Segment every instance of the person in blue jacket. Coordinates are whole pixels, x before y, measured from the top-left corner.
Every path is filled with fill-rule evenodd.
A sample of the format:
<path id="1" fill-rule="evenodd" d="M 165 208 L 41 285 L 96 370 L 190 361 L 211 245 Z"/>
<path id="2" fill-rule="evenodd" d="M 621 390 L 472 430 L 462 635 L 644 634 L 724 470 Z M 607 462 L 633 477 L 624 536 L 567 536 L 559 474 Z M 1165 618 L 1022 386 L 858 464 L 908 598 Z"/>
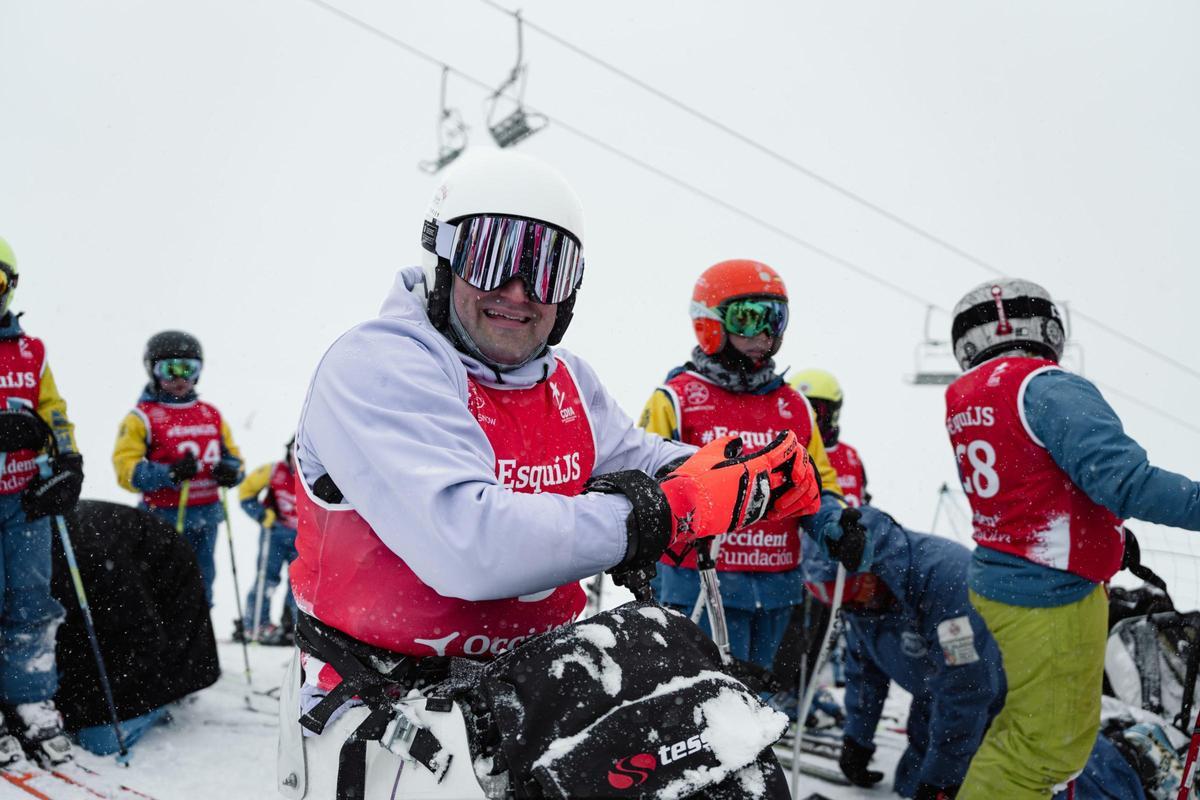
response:
<path id="1" fill-rule="evenodd" d="M 867 507 L 841 512 L 847 522 L 856 515 L 874 549 L 868 570 L 849 575 L 842 595 L 847 647 L 844 739 L 840 767 L 850 781 L 864 787 L 882 781 L 883 773 L 868 769 L 876 730 L 892 680 L 912 695 L 907 727 L 908 745 L 896 769 L 894 788 L 901 796 L 921 800 L 954 797 L 988 725 L 1003 705 L 1006 686 L 999 648 L 967 597 L 967 572 L 972 554 L 958 542 L 908 530 L 880 510 Z M 821 603 L 832 603 L 837 564 L 811 545 L 805 549 L 804 567 L 806 586 Z"/>

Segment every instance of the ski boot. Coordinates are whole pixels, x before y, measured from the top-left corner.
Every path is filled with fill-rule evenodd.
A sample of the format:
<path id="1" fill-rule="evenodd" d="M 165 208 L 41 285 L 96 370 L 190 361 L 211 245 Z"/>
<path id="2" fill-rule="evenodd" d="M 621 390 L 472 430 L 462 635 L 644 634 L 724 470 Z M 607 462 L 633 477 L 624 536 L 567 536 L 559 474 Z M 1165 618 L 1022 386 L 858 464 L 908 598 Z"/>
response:
<path id="1" fill-rule="evenodd" d="M 240 619 L 234 619 L 234 627 L 231 639 L 236 643 L 240 643 L 248 640 L 243 621 Z"/>
<path id="2" fill-rule="evenodd" d="M 70 741 L 63 732 L 62 719 L 51 699 L 37 702 L 16 705 L 16 714 L 24 725 L 24 730 L 19 733 L 26 752 L 32 758 L 47 768 L 59 765 L 71 760 L 74 756 Z"/>
<path id="3" fill-rule="evenodd" d="M 22 746 L 16 737 L 10 734 L 5 724 L 3 714 L 0 714 L 0 769 L 9 766 L 23 760 L 25 756 Z"/>

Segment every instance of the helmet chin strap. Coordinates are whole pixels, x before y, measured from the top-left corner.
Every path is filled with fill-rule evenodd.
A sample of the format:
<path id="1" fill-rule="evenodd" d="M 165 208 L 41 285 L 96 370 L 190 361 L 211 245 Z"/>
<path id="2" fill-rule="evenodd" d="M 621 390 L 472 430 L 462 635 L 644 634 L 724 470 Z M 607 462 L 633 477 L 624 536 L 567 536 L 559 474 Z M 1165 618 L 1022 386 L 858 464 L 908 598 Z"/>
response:
<path id="1" fill-rule="evenodd" d="M 458 315 L 454 303 L 449 302 L 449 323 L 455 345 L 468 355 L 478 360 L 499 375 L 517 370 L 541 356 L 546 351 L 546 343 L 535 349 L 524 359 L 518 363 L 510 364 L 498 364 L 483 354 L 466 329 Z"/>

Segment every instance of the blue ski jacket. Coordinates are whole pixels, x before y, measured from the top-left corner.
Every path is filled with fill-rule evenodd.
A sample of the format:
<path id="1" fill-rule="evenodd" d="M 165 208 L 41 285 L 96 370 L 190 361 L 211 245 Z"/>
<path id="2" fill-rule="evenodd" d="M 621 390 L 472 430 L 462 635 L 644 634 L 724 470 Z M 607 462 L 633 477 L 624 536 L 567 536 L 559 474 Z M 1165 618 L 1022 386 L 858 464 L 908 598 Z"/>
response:
<path id="1" fill-rule="evenodd" d="M 861 508 L 862 520 L 874 544 L 874 558 L 869 570 L 887 584 L 897 602 L 886 612 L 846 611 L 846 735 L 867 748 L 872 746 L 891 680 L 913 695 L 907 730 L 909 745 L 898 766 L 894 786 L 900 795 L 911 798 L 920 782 L 942 787 L 960 783 L 992 717 L 1001 709 L 1006 690 L 1000 651 L 984 622 L 970 604 L 967 594 L 967 571 L 972 554 L 958 542 L 908 530 L 886 514 L 869 506 Z M 804 563 L 806 581 L 834 581 L 837 564 L 813 547 L 806 548 Z"/>

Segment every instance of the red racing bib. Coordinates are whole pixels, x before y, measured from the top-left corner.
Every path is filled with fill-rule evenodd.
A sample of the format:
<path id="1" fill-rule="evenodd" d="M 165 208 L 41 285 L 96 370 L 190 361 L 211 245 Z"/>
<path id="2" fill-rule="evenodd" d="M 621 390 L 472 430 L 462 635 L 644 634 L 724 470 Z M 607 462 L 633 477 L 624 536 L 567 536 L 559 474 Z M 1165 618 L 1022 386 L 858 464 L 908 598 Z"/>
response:
<path id="1" fill-rule="evenodd" d="M 1024 392 L 1030 380 L 1043 371 L 1061 369 L 1051 361 L 1025 357 L 992 359 L 965 373 L 947 388 L 945 424 L 954 450 L 961 481 L 973 512 L 974 540 L 981 546 L 1018 556 L 1035 563 L 1075 574 L 1095 582 L 1108 581 L 1121 565 L 1124 547 L 1122 520 L 1092 500 L 1060 468 L 1031 431 L 1024 416 Z"/>
<path id="2" fill-rule="evenodd" d="M 311 496 L 305 481 L 299 480 L 297 499 L 298 520 L 297 557 L 289 569 L 297 604 L 305 612 L 361 641 L 396 652 L 419 656 L 452 655 L 484 659 L 495 657 L 530 636 L 571 622 L 584 609 L 585 595 L 577 581 L 528 596 L 488 601 L 469 601 L 439 595 L 390 550 L 351 506 L 329 506 Z M 495 450 L 495 475 L 508 490 L 524 493 L 546 492 L 567 496 L 580 495 L 597 459 L 592 428 L 583 399 L 568 366 L 562 360 L 550 379 L 525 389 L 505 389 L 469 382 L 468 407 Z"/>
<path id="3" fill-rule="evenodd" d="M 279 524 L 294 530 L 297 526 L 296 496 L 295 483 L 295 474 L 284 461 L 276 463 L 270 477 L 269 488 L 274 499 L 274 506 Z"/>
<path id="4" fill-rule="evenodd" d="M 166 464 L 174 463 L 190 452 L 197 460 L 199 467 L 197 474 L 190 480 L 187 503 L 188 507 L 216 503 L 219 498 L 218 486 L 212 476 L 212 469 L 222 459 L 221 415 L 214 406 L 198 400 L 182 404 L 171 404 L 152 401 L 139 402 L 135 410 L 144 421 L 148 437 L 146 459 L 152 462 Z M 180 488 L 173 486 L 145 493 L 144 498 L 148 506 L 156 508 L 178 507 L 180 499 Z"/>
<path id="5" fill-rule="evenodd" d="M 0 400 L 6 409 L 26 408 L 36 413 L 39 404 L 41 379 L 45 366 L 45 347 L 40 339 L 21 334 L 15 338 L 0 340 Z M 31 450 L 20 450 L 9 453 L 0 453 L 0 495 L 12 495 L 23 491 L 38 472 L 34 460 L 37 454 Z"/>
<path id="6" fill-rule="evenodd" d="M 863 503 L 863 497 L 865 485 L 865 470 L 856 449 L 843 442 L 839 441 L 836 445 L 826 447 L 826 454 L 838 477 L 838 484 L 847 503 L 853 507 L 861 507 Z"/>

